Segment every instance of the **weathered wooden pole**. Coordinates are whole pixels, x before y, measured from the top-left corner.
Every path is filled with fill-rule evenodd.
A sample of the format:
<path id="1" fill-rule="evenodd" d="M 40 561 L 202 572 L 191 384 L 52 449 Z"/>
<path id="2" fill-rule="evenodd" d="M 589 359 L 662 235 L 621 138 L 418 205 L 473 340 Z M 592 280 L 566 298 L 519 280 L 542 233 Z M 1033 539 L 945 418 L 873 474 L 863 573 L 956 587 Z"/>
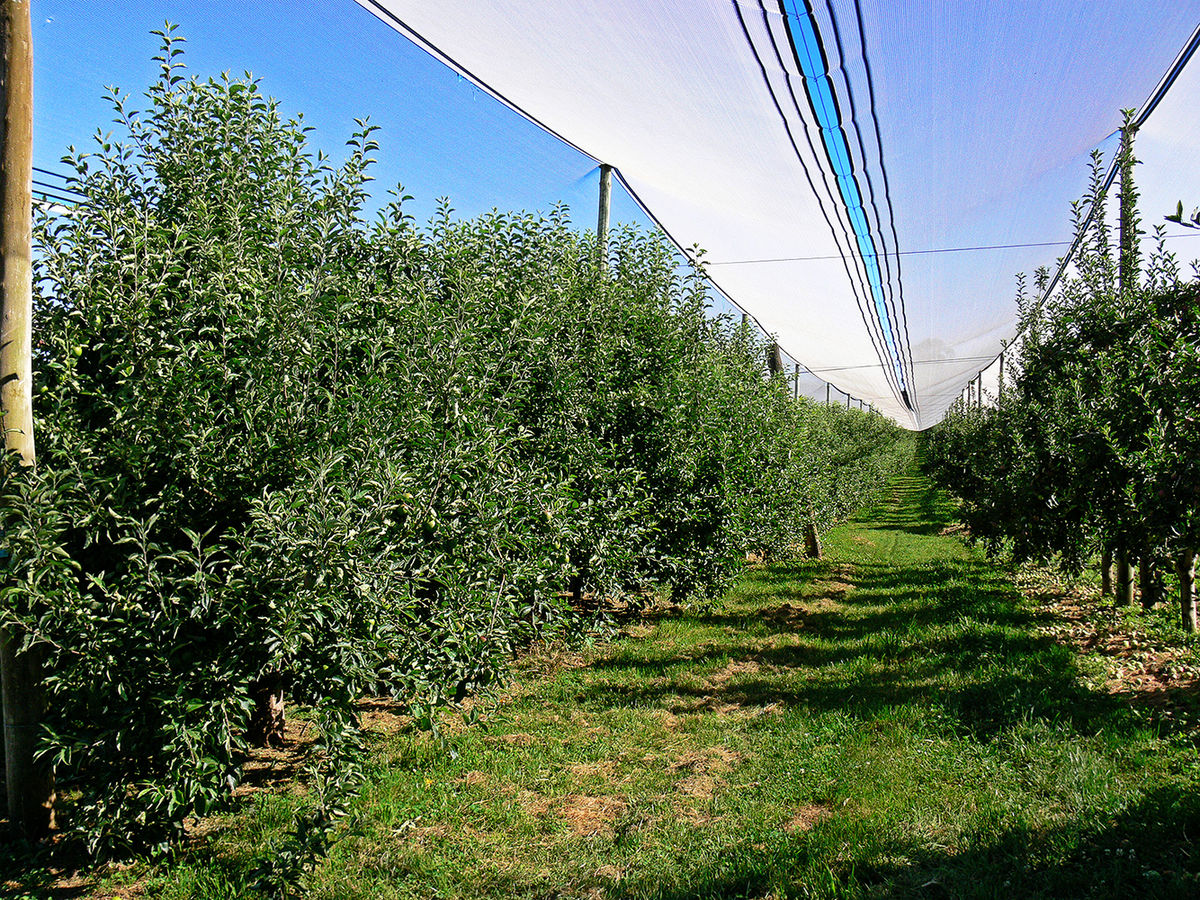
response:
<path id="1" fill-rule="evenodd" d="M 798 400 L 799 394 L 800 367 L 799 363 L 794 363 L 794 375 L 793 398 L 794 400 Z"/>
<path id="2" fill-rule="evenodd" d="M 599 266 L 601 273 L 607 269 L 607 250 L 610 220 L 612 173 L 612 166 L 603 162 L 600 166 L 599 195 L 597 229 Z"/>
<path id="3" fill-rule="evenodd" d="M 15 454 L 22 465 L 31 466 L 35 463 L 31 384 L 32 254 L 32 41 L 30 0 L 3 0 L 1 33 L 3 63 L 0 68 L 0 261 L 0 402 L 6 454 Z M 0 679 L 2 683 L 6 782 L 9 819 L 15 833 L 34 841 L 52 829 L 54 793 L 52 774 L 47 766 L 35 764 L 34 752 L 43 711 L 42 668 L 39 648 L 22 651 L 24 635 L 11 628 L 0 631 Z"/>
<path id="4" fill-rule="evenodd" d="M 1005 363 L 1003 350 L 1000 352 L 999 359 L 998 382 L 998 400 L 1002 401 L 1004 392 L 1004 367 Z"/>
<path id="5" fill-rule="evenodd" d="M 1133 167 L 1135 162 L 1132 144 L 1136 133 L 1128 119 L 1121 131 L 1121 141 L 1119 153 L 1120 179 L 1118 283 L 1119 291 L 1123 302 L 1128 304 L 1132 291 L 1136 288 L 1138 275 L 1137 269 L 1136 236 L 1133 221 L 1135 198 L 1134 194 Z"/>
<path id="6" fill-rule="evenodd" d="M 831 384 L 827 382 L 826 387 L 826 406 L 831 405 Z"/>

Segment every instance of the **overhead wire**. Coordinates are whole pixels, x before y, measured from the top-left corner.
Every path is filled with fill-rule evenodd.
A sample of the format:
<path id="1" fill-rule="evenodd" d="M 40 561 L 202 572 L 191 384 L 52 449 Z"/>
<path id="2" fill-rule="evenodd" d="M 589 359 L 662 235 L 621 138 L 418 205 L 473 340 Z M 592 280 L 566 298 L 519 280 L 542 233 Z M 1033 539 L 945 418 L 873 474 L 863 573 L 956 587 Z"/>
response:
<path id="1" fill-rule="evenodd" d="M 1045 241 L 1020 243 L 989 245 L 890 251 L 887 255 L 903 256 L 995 250 L 1028 248 L 1050 246 L 1068 246 L 1071 241 Z M 706 265 L 735 265 L 769 263 L 816 261 L 840 258 L 835 254 L 805 256 L 716 261 L 708 261 Z"/>
<path id="2" fill-rule="evenodd" d="M 1164 75 L 1130 122 L 1131 130 L 1135 133 L 1143 125 L 1200 47 L 1200 24 L 1195 29 Z M 1055 273 L 1036 301 L 1038 306 L 1044 303 L 1055 289 L 1094 222 L 1098 205 L 1092 203 L 1067 252 L 1060 260 Z M 1112 158 L 1101 189 L 1101 196 L 1106 196 L 1114 183 L 1120 168 L 1121 152 L 1117 152 Z M 1003 350 L 979 371 L 986 370 L 1003 356 Z M 1120 133 L 1120 129 L 1107 137 Z"/>

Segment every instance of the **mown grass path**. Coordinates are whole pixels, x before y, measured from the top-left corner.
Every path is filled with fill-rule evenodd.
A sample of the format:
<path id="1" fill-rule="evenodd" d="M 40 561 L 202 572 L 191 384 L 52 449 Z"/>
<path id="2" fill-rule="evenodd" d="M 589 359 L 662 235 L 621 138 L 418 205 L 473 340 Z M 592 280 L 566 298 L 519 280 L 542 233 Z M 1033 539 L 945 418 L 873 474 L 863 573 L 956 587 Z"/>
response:
<path id="1" fill-rule="evenodd" d="M 662 610 L 626 625 L 626 636 L 579 653 L 542 653 L 527 658 L 508 693 L 479 711 L 484 726 L 449 723 L 440 737 L 415 733 L 384 713 L 374 713 L 376 769 L 346 836 L 310 882 L 314 896 L 333 898 L 420 898 L 1113 897 L 1199 897 L 1200 782 L 1194 745 L 1184 735 L 1161 734 L 1108 692 L 1087 689 L 1076 651 L 1055 642 L 1041 614 L 1018 595 L 1009 573 L 987 562 L 947 529 L 950 511 L 926 482 L 914 475 L 890 485 L 885 501 L 827 538 L 825 560 L 753 568 L 728 596 L 709 610 Z M 243 816 L 168 871 L 139 879 L 143 893 L 173 897 L 226 897 L 239 892 L 243 858 L 287 821 L 287 797 L 259 797 L 253 817 Z"/>

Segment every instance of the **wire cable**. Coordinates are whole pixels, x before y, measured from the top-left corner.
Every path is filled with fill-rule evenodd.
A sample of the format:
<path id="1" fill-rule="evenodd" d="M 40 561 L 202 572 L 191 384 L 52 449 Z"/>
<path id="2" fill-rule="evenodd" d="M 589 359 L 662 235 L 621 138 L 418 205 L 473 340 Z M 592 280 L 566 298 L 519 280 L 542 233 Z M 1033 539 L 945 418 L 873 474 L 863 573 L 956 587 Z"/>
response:
<path id="1" fill-rule="evenodd" d="M 889 255 L 901 256 L 982 251 L 1070 245 L 1071 241 L 1047 241 L 1037 242 L 924 249 L 892 251 Z M 706 265 L 732 265 L 829 260 L 838 258 L 835 254 L 823 255 L 718 261 L 708 261 Z"/>

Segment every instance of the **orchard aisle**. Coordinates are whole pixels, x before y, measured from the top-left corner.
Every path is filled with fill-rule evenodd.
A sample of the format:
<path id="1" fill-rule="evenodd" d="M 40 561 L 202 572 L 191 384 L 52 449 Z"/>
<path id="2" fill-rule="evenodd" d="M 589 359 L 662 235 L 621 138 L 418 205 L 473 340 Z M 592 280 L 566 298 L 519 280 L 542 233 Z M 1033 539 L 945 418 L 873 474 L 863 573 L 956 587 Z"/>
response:
<path id="1" fill-rule="evenodd" d="M 353 811 L 347 834 L 309 882 L 313 895 L 327 898 L 456 897 L 1195 897 L 1200 863 L 1187 842 L 1200 834 L 1200 782 L 1193 745 L 1183 733 L 1158 732 L 1124 702 L 1086 684 L 1080 656 L 1051 637 L 1046 616 L 1021 599 L 1008 574 L 963 545 L 950 521 L 951 509 L 923 478 L 913 475 L 890 484 L 883 503 L 827 536 L 825 560 L 755 567 L 711 610 L 662 608 L 624 625 L 624 636 L 579 653 L 547 652 L 525 658 L 515 684 L 500 699 L 474 709 L 478 724 L 447 719 L 439 736 L 420 735 L 382 709 L 367 713 L 375 732 L 374 777 Z M 150 895 L 212 897 L 240 894 L 247 877 L 237 862 L 286 822 L 287 795 L 257 798 L 254 812 L 216 829 L 179 864 L 138 876 L 139 888 Z"/>

